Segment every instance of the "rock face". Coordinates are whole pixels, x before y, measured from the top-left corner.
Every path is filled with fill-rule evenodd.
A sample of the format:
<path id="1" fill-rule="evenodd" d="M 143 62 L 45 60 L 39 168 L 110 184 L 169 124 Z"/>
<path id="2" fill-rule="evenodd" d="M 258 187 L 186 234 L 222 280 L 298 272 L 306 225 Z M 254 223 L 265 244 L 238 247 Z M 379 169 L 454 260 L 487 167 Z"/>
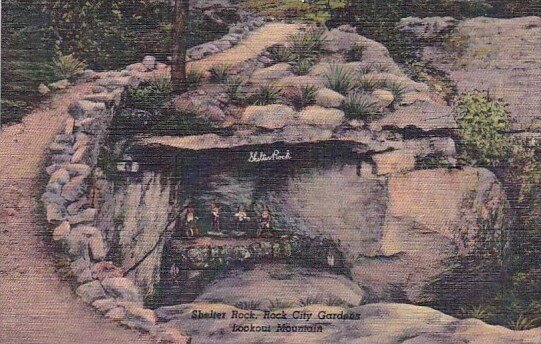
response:
<path id="1" fill-rule="evenodd" d="M 285 105 L 277 104 L 261 106 L 250 106 L 245 109 L 242 119 L 242 124 L 249 124 L 268 129 L 275 129 L 282 128 L 289 124 L 295 123 L 296 113 L 293 109 Z"/>
<path id="2" fill-rule="evenodd" d="M 421 53 L 421 59 L 446 72 L 456 84 L 459 93 L 469 92 L 475 90 L 488 90 L 494 99 L 502 99 L 505 103 L 509 104 L 508 108 L 513 119 L 512 130 L 518 130 L 537 131 L 541 129 L 541 103 L 538 96 L 541 92 L 541 68 L 539 68 L 539 61 L 541 54 L 541 17 L 527 17 L 508 19 L 498 19 L 481 17 L 462 21 L 457 24 L 451 36 L 451 40 L 455 43 L 451 51 L 443 49 L 437 44 L 426 44 Z M 401 24 L 402 29 L 419 37 L 415 32 L 411 32 L 410 19 Z M 421 32 L 419 40 L 423 42 L 423 36 Z M 424 21 L 431 21 L 427 17 Z"/>
<path id="3" fill-rule="evenodd" d="M 285 265 L 273 265 L 257 266 L 248 271 L 236 270 L 232 271 L 224 278 L 218 280 L 206 287 L 196 301 L 225 303 L 230 305 L 249 304 L 257 305 L 256 309 L 270 309 L 277 300 L 285 304 L 294 305 L 299 305 L 309 297 L 326 302 L 330 299 L 336 299 L 350 305 L 359 305 L 363 300 L 364 293 L 356 284 L 345 277 L 333 274 L 329 272 L 308 269 L 292 268 Z"/>
<path id="4" fill-rule="evenodd" d="M 448 33 L 457 25 L 458 21 L 451 17 L 431 17 L 425 18 L 409 17 L 402 19 L 397 27 L 404 34 L 426 41 L 432 41 L 441 39 L 442 35 Z"/>

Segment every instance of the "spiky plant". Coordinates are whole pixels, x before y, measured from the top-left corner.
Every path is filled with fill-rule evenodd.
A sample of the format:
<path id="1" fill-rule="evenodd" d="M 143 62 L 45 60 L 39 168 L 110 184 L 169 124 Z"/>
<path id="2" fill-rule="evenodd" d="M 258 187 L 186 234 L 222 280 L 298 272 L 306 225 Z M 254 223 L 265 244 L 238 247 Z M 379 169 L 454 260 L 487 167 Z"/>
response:
<path id="1" fill-rule="evenodd" d="M 295 59 L 292 52 L 289 48 L 285 46 L 280 44 L 276 44 L 268 48 L 267 51 L 269 54 L 271 59 L 277 62 L 289 62 Z"/>
<path id="2" fill-rule="evenodd" d="M 326 299 L 325 304 L 328 306 L 340 306 L 342 307 L 347 306 L 347 302 L 341 298 L 336 296 L 330 296 Z"/>
<path id="3" fill-rule="evenodd" d="M 463 318 L 472 318 L 479 319 L 485 321 L 489 320 L 490 316 L 487 310 L 484 306 L 480 305 L 475 306 L 465 307 L 460 307 L 460 316 Z"/>
<path id="4" fill-rule="evenodd" d="M 186 82 L 189 89 L 193 89 L 197 87 L 201 82 L 203 77 L 201 71 L 194 69 L 192 69 L 187 72 L 186 78 Z"/>
<path id="5" fill-rule="evenodd" d="M 288 89 L 284 92 L 284 96 L 288 101 L 291 105 L 297 109 L 301 109 L 305 107 L 314 103 L 315 101 L 316 95 L 318 88 L 312 85 L 302 85 L 304 86 L 293 87 Z"/>
<path id="6" fill-rule="evenodd" d="M 521 330 L 519 331 L 531 329 L 535 327 L 539 324 L 540 320 L 541 319 L 537 317 L 535 318 L 529 317 L 522 314 L 520 314 L 517 318 L 513 320 L 509 320 L 508 323 L 509 328 L 513 329 L 514 330 Z"/>
<path id="7" fill-rule="evenodd" d="M 246 79 L 239 76 L 231 76 L 233 77 L 228 77 L 226 80 L 226 92 L 228 96 L 231 101 L 236 102 L 242 100 L 242 89 L 243 87 L 246 83 Z"/>
<path id="8" fill-rule="evenodd" d="M 352 89 L 353 89 L 356 83 L 356 79 L 354 73 L 347 68 L 343 66 L 332 64 L 329 69 L 329 70 L 324 76 L 326 87 L 327 87 L 341 94 L 346 94 Z"/>
<path id="9" fill-rule="evenodd" d="M 308 296 L 304 298 L 299 300 L 300 305 L 303 306 L 307 306 L 317 304 L 325 304 L 325 298 L 319 295 L 315 295 L 317 296 Z"/>
<path id="10" fill-rule="evenodd" d="M 377 103 L 372 97 L 364 93 L 360 92 L 350 92 L 347 96 L 342 106 L 342 109 L 348 118 L 360 118 L 369 116 L 377 114 L 378 110 Z"/>
<path id="11" fill-rule="evenodd" d="M 215 81 L 216 82 L 222 82 L 226 80 L 231 67 L 229 64 L 220 64 L 212 66 L 209 71 L 211 75 L 211 80 Z"/>
<path id="12" fill-rule="evenodd" d="M 53 70 L 55 75 L 60 79 L 68 79 L 78 75 L 82 74 L 87 65 L 84 62 L 79 60 L 73 56 L 73 53 L 68 55 L 63 55 L 58 57 L 53 60 Z"/>
<path id="13" fill-rule="evenodd" d="M 294 306 L 295 305 L 291 302 L 278 299 L 274 299 L 276 300 L 271 300 L 269 301 L 270 305 L 270 310 L 278 310 L 290 308 Z"/>
<path id="14" fill-rule="evenodd" d="M 291 36 L 288 40 L 288 46 L 291 53 L 299 58 L 304 58 L 311 57 L 320 52 L 322 47 L 324 38 L 325 30 L 324 28 L 312 26 L 305 31 L 297 33 Z"/>
<path id="15" fill-rule="evenodd" d="M 276 103 L 282 91 L 281 87 L 271 84 L 267 84 L 260 87 L 256 93 L 252 95 L 253 99 L 253 105 L 267 105 L 271 104 Z"/>
<path id="16" fill-rule="evenodd" d="M 385 81 L 371 76 L 362 76 L 357 80 L 356 87 L 357 88 L 363 91 L 370 92 L 385 85 Z"/>
<path id="17" fill-rule="evenodd" d="M 300 58 L 290 63 L 293 65 L 293 71 L 298 75 L 307 75 L 310 69 L 314 64 L 314 60 L 311 58 Z"/>
<path id="18" fill-rule="evenodd" d="M 399 104 L 404 100 L 404 96 L 406 92 L 406 88 L 403 84 L 398 81 L 389 81 L 385 83 L 385 88 L 392 92 L 394 99 L 392 104 L 394 105 Z"/>
<path id="19" fill-rule="evenodd" d="M 240 301 L 234 304 L 236 305 L 233 305 L 237 308 L 247 310 L 252 310 L 259 309 L 261 302 L 253 300 L 249 300 L 251 301 Z"/>

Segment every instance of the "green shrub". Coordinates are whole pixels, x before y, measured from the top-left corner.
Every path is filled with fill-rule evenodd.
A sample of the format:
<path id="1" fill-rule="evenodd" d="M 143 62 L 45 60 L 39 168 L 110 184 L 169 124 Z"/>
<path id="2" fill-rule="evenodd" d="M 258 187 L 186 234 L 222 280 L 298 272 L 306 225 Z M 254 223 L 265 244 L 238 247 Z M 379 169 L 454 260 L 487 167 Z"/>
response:
<path id="1" fill-rule="evenodd" d="M 186 80 L 188 88 L 189 89 L 193 89 L 198 87 L 201 82 L 203 77 L 201 71 L 193 69 L 189 70 L 188 70 L 186 77 Z"/>
<path id="2" fill-rule="evenodd" d="M 86 68 L 86 64 L 73 56 L 73 53 L 68 55 L 63 55 L 58 57 L 53 60 L 53 67 L 55 75 L 60 79 L 69 79 L 78 75 L 82 74 L 85 68 Z"/>
<path id="3" fill-rule="evenodd" d="M 170 73 L 166 72 L 159 72 L 161 73 L 157 73 L 150 79 L 149 83 L 150 87 L 159 92 L 166 94 L 170 93 L 172 89 L 171 81 L 171 77 Z"/>
<path id="4" fill-rule="evenodd" d="M 368 92 L 370 92 L 385 85 L 385 80 L 383 80 L 370 76 L 362 76 L 357 80 L 356 87 L 359 89 Z"/>
<path id="5" fill-rule="evenodd" d="M 211 75 L 211 79 L 216 82 L 222 82 L 226 80 L 227 78 L 228 73 L 232 67 L 228 64 L 220 64 L 212 67 L 209 71 Z"/>
<path id="6" fill-rule="evenodd" d="M 284 94 L 290 104 L 297 109 L 301 109 L 305 107 L 314 103 L 315 102 L 316 94 L 318 88 L 314 86 L 310 85 L 303 85 L 305 86 L 293 87 L 288 89 Z"/>
<path id="7" fill-rule="evenodd" d="M 268 48 L 267 51 L 269 54 L 271 59 L 275 61 L 276 62 L 289 62 L 294 60 L 294 57 L 292 52 L 289 48 L 285 46 L 280 44 L 276 44 Z"/>
<path id="8" fill-rule="evenodd" d="M 288 40 L 288 48 L 292 54 L 298 59 L 314 57 L 321 49 L 323 42 L 325 30 L 324 28 L 313 26 L 303 32 L 297 33 L 291 36 Z"/>
<path id="9" fill-rule="evenodd" d="M 346 61 L 351 62 L 358 61 L 362 60 L 363 53 L 365 49 L 365 47 L 359 44 L 354 44 L 346 53 Z"/>
<path id="10" fill-rule="evenodd" d="M 155 110 L 160 109 L 167 96 L 167 94 L 160 91 L 153 87 L 149 85 L 142 85 L 144 86 L 134 87 L 128 89 L 126 97 L 126 106 L 130 108 L 134 108 L 144 110 Z"/>
<path id="11" fill-rule="evenodd" d="M 266 105 L 273 104 L 277 102 L 282 90 L 281 88 L 275 85 L 271 84 L 267 84 L 260 87 L 256 93 L 251 96 L 253 105 Z"/>
<path id="12" fill-rule="evenodd" d="M 526 316 L 521 314 L 515 319 L 510 319 L 508 322 L 508 327 L 514 330 L 522 331 L 523 330 L 528 330 L 538 326 L 540 319 L 539 317 L 534 317 L 534 318 Z"/>
<path id="13" fill-rule="evenodd" d="M 473 318 L 485 321 L 485 322 L 489 320 L 490 319 L 490 315 L 486 308 L 487 307 L 485 307 L 481 305 L 465 307 L 460 307 L 460 317 L 463 318 Z"/>
<path id="14" fill-rule="evenodd" d="M 334 64 L 332 64 L 328 72 L 324 75 L 325 82 L 325 86 L 339 93 L 343 94 L 347 94 L 356 85 L 356 81 L 354 73 L 349 70 L 348 68 Z"/>
<path id="15" fill-rule="evenodd" d="M 341 108 L 348 118 L 361 118 L 377 114 L 378 110 L 377 103 L 371 96 L 361 92 L 350 92 L 347 96 Z"/>
<path id="16" fill-rule="evenodd" d="M 237 102 L 241 100 L 242 100 L 242 89 L 245 84 L 246 84 L 246 80 L 243 78 L 239 76 L 234 76 L 232 77 L 228 77 L 226 80 L 226 93 L 231 101 L 233 102 Z"/>
<path id="17" fill-rule="evenodd" d="M 397 81 L 389 81 L 385 83 L 385 88 L 392 92 L 394 97 L 394 99 L 392 105 L 400 104 L 404 99 L 404 96 L 406 92 L 406 87 L 401 83 Z"/>
<path id="18" fill-rule="evenodd" d="M 456 117 L 460 128 L 461 142 L 467 157 L 477 163 L 483 165 L 496 166 L 500 164 L 507 158 L 511 148 L 510 141 L 506 132 L 509 128 L 510 122 L 510 118 L 505 106 L 498 102 L 491 100 L 486 93 L 476 92 L 461 95 L 456 105 Z"/>
<path id="19" fill-rule="evenodd" d="M 298 75 L 307 75 L 310 69 L 314 64 L 314 60 L 311 58 L 300 58 L 291 62 L 291 63 L 293 67 L 293 71 Z"/>

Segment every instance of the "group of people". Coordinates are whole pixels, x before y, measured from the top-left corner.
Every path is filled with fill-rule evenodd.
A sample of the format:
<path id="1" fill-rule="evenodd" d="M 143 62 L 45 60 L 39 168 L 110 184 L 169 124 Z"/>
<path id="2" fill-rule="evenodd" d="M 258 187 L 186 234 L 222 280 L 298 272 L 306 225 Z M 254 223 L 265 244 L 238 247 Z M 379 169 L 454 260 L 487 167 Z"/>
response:
<path id="1" fill-rule="evenodd" d="M 198 217 L 196 215 L 195 207 L 190 203 L 181 214 L 181 223 L 183 227 L 185 235 L 189 237 L 200 236 L 200 230 L 197 224 Z M 264 204 L 261 212 L 259 216 L 256 234 L 259 238 L 265 231 L 270 232 L 272 225 L 272 217 L 267 205 Z M 234 219 L 236 230 L 240 232 L 244 232 L 248 230 L 248 227 L 251 220 L 244 206 L 238 206 L 237 212 L 234 215 Z M 222 218 L 221 207 L 216 202 L 212 202 L 210 206 L 211 220 L 211 225 L 210 230 L 214 232 L 222 232 Z"/>

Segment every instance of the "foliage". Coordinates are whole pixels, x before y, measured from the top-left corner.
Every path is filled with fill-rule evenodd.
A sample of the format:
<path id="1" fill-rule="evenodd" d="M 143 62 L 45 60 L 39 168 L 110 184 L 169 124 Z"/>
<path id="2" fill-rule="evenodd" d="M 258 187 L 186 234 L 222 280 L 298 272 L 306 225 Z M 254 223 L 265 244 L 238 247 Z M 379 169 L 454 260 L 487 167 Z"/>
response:
<path id="1" fill-rule="evenodd" d="M 348 118 L 361 118 L 377 114 L 378 111 L 377 106 L 377 102 L 370 96 L 364 93 L 360 92 L 350 92 L 347 96 L 342 106 L 342 109 Z"/>
<path id="2" fill-rule="evenodd" d="M 155 90 L 158 92 L 165 94 L 170 93 L 172 88 L 171 81 L 171 77 L 170 73 L 166 72 L 161 72 L 153 75 L 149 82 L 150 86 Z"/>
<path id="3" fill-rule="evenodd" d="M 514 330 L 527 330 L 536 327 L 539 323 L 540 318 L 532 318 L 521 314 L 517 318 L 513 320 L 513 319 L 509 320 L 508 324 L 509 328 L 513 329 Z"/>
<path id="4" fill-rule="evenodd" d="M 227 64 L 223 63 L 225 64 L 220 64 L 212 66 L 209 71 L 211 75 L 211 79 L 216 82 L 222 82 L 226 80 L 227 80 L 227 75 L 231 68 L 231 65 Z"/>
<path id="5" fill-rule="evenodd" d="M 269 56 L 273 61 L 278 62 L 287 62 L 294 61 L 294 57 L 292 51 L 287 47 L 281 44 L 276 44 L 271 46 L 267 49 L 267 51 L 270 56 Z"/>
<path id="6" fill-rule="evenodd" d="M 314 86 L 310 85 L 303 85 L 303 86 L 288 88 L 284 93 L 285 99 L 286 97 L 291 105 L 297 109 L 301 109 L 315 102 L 316 94 L 318 89 Z"/>
<path id="7" fill-rule="evenodd" d="M 490 99 L 486 93 L 476 92 L 461 95 L 456 106 L 456 111 L 457 121 L 460 127 L 461 144 L 465 151 L 467 157 L 482 165 L 496 166 L 502 163 L 508 156 L 510 149 L 510 141 L 506 132 L 509 128 L 510 122 L 509 114 L 501 103 Z"/>
<path id="8" fill-rule="evenodd" d="M 252 103 L 255 105 L 267 105 L 276 103 L 282 91 L 281 87 L 271 84 L 267 84 L 260 87 L 259 88 L 256 93 L 251 96 Z"/>
<path id="9" fill-rule="evenodd" d="M 485 322 L 489 320 L 490 318 L 490 314 L 485 306 L 481 305 L 465 307 L 460 307 L 460 316 L 463 318 L 473 318 L 485 321 Z"/>
<path id="10" fill-rule="evenodd" d="M 365 49 L 365 47 L 359 44 L 354 44 L 346 53 L 346 61 L 350 62 L 359 61 L 362 59 L 363 53 Z"/>
<path id="11" fill-rule="evenodd" d="M 327 87 L 339 93 L 343 94 L 347 94 L 354 87 L 356 82 L 354 73 L 347 68 L 346 67 L 334 64 L 331 64 L 328 72 L 324 76 L 326 87 Z"/>
<path id="12" fill-rule="evenodd" d="M 308 296 L 304 298 L 299 300 L 300 305 L 303 306 L 307 306 L 317 304 L 325 304 L 325 299 L 323 296 L 319 295 L 314 295 L 316 296 Z"/>
<path id="13" fill-rule="evenodd" d="M 314 60 L 311 58 L 300 58 L 298 59 L 297 59 L 292 62 L 291 63 L 293 67 L 293 71 L 298 75 L 307 75 L 310 69 L 314 64 Z"/>
<path id="14" fill-rule="evenodd" d="M 384 87 L 393 93 L 394 99 L 392 105 L 400 104 L 404 99 L 404 96 L 406 92 L 406 87 L 401 83 L 397 81 L 389 81 L 387 82 L 386 82 Z"/>
<path id="15" fill-rule="evenodd" d="M 262 15 L 271 17 L 277 20 L 287 19 L 302 20 L 309 20 L 319 23 L 323 23 L 330 18 L 331 11 L 345 6 L 348 1 L 346 0 L 315 0 L 310 3 L 306 2 L 304 3 L 299 0 L 267 0 L 263 1 L 259 0 L 243 0 L 243 3 L 250 9 L 257 12 Z M 327 7 L 327 3 L 331 8 Z"/>
<path id="16" fill-rule="evenodd" d="M 132 108 L 149 111 L 159 110 L 170 95 L 172 90 L 171 83 L 171 77 L 169 73 L 164 72 L 155 75 L 146 83 L 142 84 L 137 87 L 132 87 L 127 90 L 126 103 L 127 107 Z"/>
<path id="17" fill-rule="evenodd" d="M 325 301 L 325 305 L 330 306 L 339 306 L 343 307 L 348 305 L 346 301 L 337 296 L 329 296 Z"/>
<path id="18" fill-rule="evenodd" d="M 305 31 L 297 33 L 289 37 L 288 42 L 288 48 L 296 60 L 309 58 L 313 58 L 321 49 L 323 42 L 325 32 L 325 28 L 312 26 Z"/>
<path id="19" fill-rule="evenodd" d="M 234 76 L 232 77 L 228 77 L 226 81 L 226 92 L 229 98 L 232 102 L 237 102 L 241 100 L 242 100 L 242 89 L 245 84 L 246 84 L 246 80 L 242 77 L 238 76 Z"/>
<path id="20" fill-rule="evenodd" d="M 81 74 L 82 74 L 86 66 L 86 64 L 73 56 L 73 53 L 68 55 L 62 55 L 58 57 L 53 60 L 53 66 L 55 75 L 60 79 L 69 79 Z"/>
<path id="21" fill-rule="evenodd" d="M 187 85 L 188 89 L 193 89 L 198 87 L 202 81 L 203 77 L 203 75 L 201 71 L 195 69 L 191 69 L 187 71 L 186 80 Z"/>
<path id="22" fill-rule="evenodd" d="M 385 81 L 374 77 L 372 76 L 362 76 L 357 80 L 356 87 L 358 89 L 369 92 L 382 87 L 385 85 Z"/>

